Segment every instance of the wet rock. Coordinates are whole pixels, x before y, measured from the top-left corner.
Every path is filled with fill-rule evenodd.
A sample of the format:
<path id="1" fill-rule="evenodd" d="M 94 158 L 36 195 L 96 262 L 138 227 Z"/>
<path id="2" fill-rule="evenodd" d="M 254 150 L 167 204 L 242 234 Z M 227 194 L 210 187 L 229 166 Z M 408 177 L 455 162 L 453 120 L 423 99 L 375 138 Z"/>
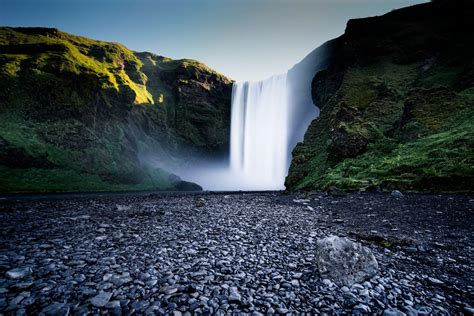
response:
<path id="1" fill-rule="evenodd" d="M 32 269 L 29 267 L 18 267 L 20 268 L 15 268 L 7 271 L 6 274 L 7 277 L 11 279 L 22 279 L 27 277 L 32 273 Z"/>
<path id="2" fill-rule="evenodd" d="M 195 183 L 182 180 L 175 184 L 174 188 L 179 191 L 202 191 L 203 189 L 201 186 Z"/>
<path id="3" fill-rule="evenodd" d="M 161 290 L 158 292 L 163 293 L 167 295 L 170 295 L 175 293 L 178 292 L 178 288 L 175 286 L 165 286 L 159 289 Z"/>
<path id="4" fill-rule="evenodd" d="M 51 304 L 42 309 L 43 310 L 40 311 L 46 315 L 68 315 L 69 313 L 70 308 L 68 304 L 64 303 L 55 302 Z"/>
<path id="5" fill-rule="evenodd" d="M 91 304 L 95 306 L 96 307 L 104 307 L 109 301 L 112 296 L 112 293 L 105 292 L 101 292 L 95 296 L 90 300 Z"/>
<path id="6" fill-rule="evenodd" d="M 31 282 L 18 282 L 20 283 L 13 284 L 12 287 L 13 288 L 17 290 L 24 290 L 29 288 L 35 283 Z"/>
<path id="7" fill-rule="evenodd" d="M 474 315 L 474 308 L 469 306 L 465 306 L 463 309 L 464 312 L 469 315 Z"/>
<path id="8" fill-rule="evenodd" d="M 444 283 L 444 282 L 438 279 L 432 277 L 428 277 L 429 284 L 430 283 L 434 285 L 443 285 Z"/>
<path id="9" fill-rule="evenodd" d="M 230 290 L 229 296 L 228 297 L 228 301 L 231 303 L 240 303 L 242 299 L 240 294 L 239 294 L 237 289 L 236 287 L 232 287 Z"/>
<path id="10" fill-rule="evenodd" d="M 406 314 L 395 308 L 389 308 L 384 310 L 383 316 L 405 316 Z"/>
<path id="11" fill-rule="evenodd" d="M 391 196 L 397 198 L 403 198 L 404 196 L 401 192 L 397 190 L 393 190 L 391 193 Z"/>
<path id="12" fill-rule="evenodd" d="M 415 233 L 416 240 L 425 240 L 430 245 L 441 240 L 443 245 L 423 253 L 423 264 L 419 263 L 420 251 L 412 255 L 405 250 L 409 244 L 398 243 L 387 253 L 377 241 L 364 239 L 373 244 L 373 253 L 379 264 L 380 274 L 365 282 L 361 280 L 347 286 L 338 286 L 329 276 L 319 279 L 315 274 L 317 241 L 330 234 L 355 236 L 346 230 L 357 220 L 355 213 L 369 224 L 380 218 L 381 226 L 377 233 L 385 237 L 383 217 L 388 218 L 387 229 L 394 228 L 400 203 L 412 215 L 424 207 L 432 213 L 433 205 L 411 200 L 422 197 L 430 200 L 434 197 L 410 195 L 399 201 L 382 194 L 349 194 L 341 200 L 322 194 L 288 196 L 275 193 L 261 194 L 248 193 L 225 198 L 221 195 L 205 194 L 205 208 L 194 208 L 195 195 L 114 198 L 109 203 L 104 199 L 55 202 L 44 206 L 44 211 L 30 209 L 26 220 L 20 216 L 26 212 L 0 212 L 0 218 L 6 230 L 19 229 L 24 233 L 5 238 L 0 258 L 0 269 L 5 272 L 0 278 L 0 315 L 37 313 L 53 303 L 71 303 L 70 312 L 79 315 L 105 313 L 116 315 L 141 314 L 213 314 L 303 313 L 340 314 L 374 314 L 401 315 L 388 307 L 395 307 L 399 313 L 438 314 L 461 314 L 465 304 L 448 291 L 453 283 L 466 298 L 472 288 L 466 281 L 468 257 L 464 251 L 471 243 L 469 235 L 463 231 L 446 238 L 443 223 L 434 231 Z M 436 208 L 447 214 L 456 207 L 466 209 L 470 199 L 442 202 L 445 197 L 436 197 Z M 30 266 L 34 272 L 24 279 L 11 279 L 5 274 L 10 268 Z M 151 216 L 155 210 L 167 209 L 167 216 Z M 100 303 L 92 304 L 103 291 L 109 294 Z M 130 209 L 117 212 L 116 204 L 131 205 Z M 398 221 L 399 232 L 389 232 L 395 236 L 405 233 L 403 225 Z M 446 273 L 446 268 L 462 272 L 464 276 Z M 316 212 L 307 212 L 306 203 L 312 203 Z M 70 220 L 84 215 L 90 216 L 89 220 Z M 95 238 L 104 234 L 109 238 L 99 242 Z M 446 285 L 428 279 L 432 276 Z M 335 218 L 345 221 L 335 225 Z M 437 273 L 433 275 L 432 266 L 436 266 Z M 47 243 L 42 236 L 48 236 Z"/>
<path id="13" fill-rule="evenodd" d="M 286 314 L 288 313 L 288 309 L 287 308 L 279 307 L 278 309 L 277 307 L 277 312 L 280 314 Z"/>
<path id="14" fill-rule="evenodd" d="M 317 267 L 322 278 L 330 279 L 337 284 L 342 286 L 364 281 L 377 274 L 378 270 L 378 264 L 371 250 L 370 249 L 348 239 L 335 236 L 331 236 L 317 241 L 316 262 Z"/>
<path id="15" fill-rule="evenodd" d="M 114 285 L 119 287 L 125 284 L 132 282 L 134 280 L 130 277 L 130 273 L 126 272 L 128 273 L 124 273 L 121 275 L 114 276 L 110 278 L 110 283 L 111 281 Z"/>
<path id="16" fill-rule="evenodd" d="M 205 199 L 201 197 L 199 197 L 195 199 L 194 204 L 195 202 L 195 207 L 201 207 L 205 206 Z"/>
<path id="17" fill-rule="evenodd" d="M 346 192 L 334 186 L 332 186 L 327 190 L 327 194 L 331 196 L 341 197 L 346 195 Z"/>
<path id="18" fill-rule="evenodd" d="M 353 309 L 353 313 L 360 313 L 367 314 L 371 312 L 371 311 L 370 307 L 364 304 L 357 304 Z"/>
<path id="19" fill-rule="evenodd" d="M 105 308 L 110 309 L 117 309 L 121 307 L 120 301 L 116 300 L 112 301 L 109 301 L 109 302 L 105 304 Z"/>
<path id="20" fill-rule="evenodd" d="M 433 309 L 429 307 L 425 306 L 422 306 L 417 308 L 417 312 L 419 316 L 426 316 L 431 315 Z"/>
<path id="21" fill-rule="evenodd" d="M 291 281 L 290 284 L 294 287 L 299 287 L 300 285 L 298 280 L 295 279 Z"/>

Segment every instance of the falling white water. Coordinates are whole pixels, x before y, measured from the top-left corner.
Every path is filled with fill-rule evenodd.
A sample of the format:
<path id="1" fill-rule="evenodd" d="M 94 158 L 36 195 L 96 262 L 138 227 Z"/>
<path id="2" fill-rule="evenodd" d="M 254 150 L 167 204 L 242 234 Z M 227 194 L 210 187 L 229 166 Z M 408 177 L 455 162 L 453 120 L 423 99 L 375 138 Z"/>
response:
<path id="1" fill-rule="evenodd" d="M 163 163 L 162 157 L 157 155 L 156 159 L 148 158 L 156 166 L 174 173 L 186 180 L 198 183 L 206 190 L 226 191 L 231 190 L 277 190 L 284 189 L 284 183 L 291 159 L 291 152 L 297 143 L 303 140 L 303 136 L 311 121 L 318 116 L 319 110 L 313 103 L 311 83 L 316 73 L 326 67 L 335 42 L 326 43 L 309 54 L 300 62 L 291 68 L 286 74 L 278 75 L 256 82 L 244 82 L 234 83 L 232 95 L 231 110 L 230 165 L 226 159 L 214 160 L 185 159 L 190 162 L 185 166 L 181 163 Z"/>
<path id="2" fill-rule="evenodd" d="M 287 83 L 287 74 L 273 76 L 263 81 L 234 83 L 232 95 L 230 165 L 232 174 L 236 175 L 238 181 L 243 188 L 248 189 L 275 190 L 284 189 L 284 181 L 288 167 L 288 127 L 289 121 L 288 117 L 289 105 Z"/>

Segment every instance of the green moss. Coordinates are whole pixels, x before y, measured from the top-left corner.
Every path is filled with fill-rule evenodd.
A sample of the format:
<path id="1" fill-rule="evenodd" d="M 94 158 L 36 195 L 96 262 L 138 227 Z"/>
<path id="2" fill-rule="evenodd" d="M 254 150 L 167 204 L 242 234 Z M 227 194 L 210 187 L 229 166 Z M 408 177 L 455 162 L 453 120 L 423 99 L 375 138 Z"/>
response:
<path id="1" fill-rule="evenodd" d="M 69 169 L 60 168 L 56 169 L 40 169 L 36 168 L 20 169 L 13 169 L 0 166 L 0 178 L 3 178 L 0 182 L 0 192 L 21 193 L 60 192 L 75 192 L 79 191 L 83 192 L 114 191 L 133 191 L 156 190 L 163 190 L 172 189 L 168 179 L 168 174 L 159 170 L 151 170 L 141 183 L 133 184 L 120 184 L 107 182 L 97 174 L 90 174 Z"/>
<path id="2" fill-rule="evenodd" d="M 434 190 L 453 191 L 473 189 L 472 185 L 474 178 L 474 129 L 472 123 L 474 116 L 471 111 L 470 113 L 464 113 L 464 121 L 443 125 L 444 132 L 434 134 L 409 142 L 400 144 L 388 139 L 381 139 L 368 147 L 366 153 L 354 158 L 348 158 L 331 168 L 326 169 L 320 173 L 312 173 L 301 183 L 301 188 L 311 187 L 325 190 L 331 186 L 335 186 L 348 190 L 385 189 L 389 190 L 395 188 L 406 190 L 420 190 L 429 191 Z M 319 163 L 315 159 L 312 163 Z"/>
<path id="3" fill-rule="evenodd" d="M 122 84 L 135 93 L 134 101 L 136 104 L 147 103 L 153 103 L 153 99 L 143 83 L 145 76 L 139 71 L 143 64 L 134 53 L 121 44 L 96 41 L 60 32 L 51 37 L 46 31 L 38 34 L 23 34 L 20 29 L 0 28 L 0 43 L 8 46 L 8 51 L 19 55 L 28 60 L 31 68 L 47 73 L 59 74 L 63 73 L 80 74 L 94 74 L 102 83 L 102 88 L 113 88 L 118 91 Z M 20 67 L 21 58 L 16 57 L 14 61 L 8 64 L 7 74 L 16 75 Z"/>
<path id="4" fill-rule="evenodd" d="M 304 141 L 295 148 L 286 186 L 292 190 L 325 190 L 332 185 L 348 190 L 397 189 L 419 191 L 458 191 L 473 190 L 474 176 L 473 159 L 474 114 L 473 48 L 469 31 L 458 24 L 456 20 L 448 18 L 439 23 L 439 16 L 445 17 L 445 12 L 431 3 L 390 13 L 382 17 L 359 20 L 349 24 L 329 67 L 313 81 L 313 94 L 321 109 L 320 117 L 313 122 L 306 133 Z M 466 15 L 474 8 L 470 8 L 457 13 Z"/>
<path id="5" fill-rule="evenodd" d="M 61 141 L 64 145 L 60 146 L 46 142 L 38 137 L 38 133 L 48 128 L 53 131 L 60 127 L 48 125 L 29 125 L 19 118 L 10 114 L 2 114 L 0 118 L 0 136 L 8 143 L 9 147 L 16 148 L 41 161 L 45 160 L 54 167 L 46 168 L 40 168 L 24 166 L 20 168 L 9 167 L 0 165 L 0 192 L 40 192 L 101 191 L 167 189 L 173 186 L 169 179 L 169 173 L 149 168 L 139 168 L 123 154 L 120 145 L 120 140 L 124 137 L 122 129 L 113 129 L 110 134 L 104 135 L 91 142 L 87 148 L 83 149 L 70 148 L 67 142 Z M 73 128 L 74 124 L 61 123 L 61 127 L 66 129 Z"/>
<path id="6" fill-rule="evenodd" d="M 220 110 L 210 113 L 203 111 L 201 115 L 225 115 L 230 95 L 223 95 L 222 89 L 231 85 L 229 80 L 201 63 L 191 60 L 174 60 L 148 53 L 135 53 L 121 44 L 98 41 L 46 28 L 18 28 L 0 27 L 0 143 L 5 147 L 0 153 L 0 192 L 128 190 L 166 189 L 176 185 L 176 178 L 164 171 L 142 164 L 137 157 L 143 152 L 153 152 L 158 161 L 163 155 L 169 159 L 177 149 L 192 152 L 196 147 L 203 148 L 226 142 L 224 123 L 211 117 L 205 122 L 196 114 L 200 107 L 212 107 Z M 182 95 L 182 90 L 211 101 L 211 105 Z M 209 123 L 221 133 L 218 139 L 210 139 L 206 133 L 211 130 Z M 188 87 L 180 86 L 182 80 Z M 152 106 L 156 100 L 160 106 Z M 188 110 L 193 105 L 197 110 Z"/>

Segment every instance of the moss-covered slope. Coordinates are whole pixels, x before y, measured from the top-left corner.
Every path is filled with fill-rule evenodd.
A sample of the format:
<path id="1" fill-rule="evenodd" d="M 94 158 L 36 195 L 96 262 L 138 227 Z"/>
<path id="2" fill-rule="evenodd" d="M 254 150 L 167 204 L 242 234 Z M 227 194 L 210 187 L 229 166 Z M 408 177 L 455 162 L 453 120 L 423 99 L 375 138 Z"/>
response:
<path id="1" fill-rule="evenodd" d="M 141 158 L 152 153 L 155 160 L 162 161 L 177 160 L 196 154 L 211 154 L 225 148 L 229 138 L 231 81 L 195 60 L 173 60 L 148 53 L 136 53 L 119 44 L 93 40 L 47 28 L 16 28 L 2 27 L 0 34 L 0 192 L 72 191 L 166 189 L 183 186 L 175 176 L 146 164 Z"/>
<path id="2" fill-rule="evenodd" d="M 383 16 L 349 21 L 344 35 L 337 40 L 337 47 L 328 68 L 315 76 L 312 83 L 313 100 L 321 109 L 320 116 L 311 123 L 303 142 L 294 149 L 292 162 L 286 184 L 289 189 L 324 190 L 331 186 L 352 190 L 377 189 L 389 190 L 395 188 L 420 191 L 453 191 L 474 189 L 474 35 L 474 6 L 472 1 L 436 1 L 394 11 Z"/>

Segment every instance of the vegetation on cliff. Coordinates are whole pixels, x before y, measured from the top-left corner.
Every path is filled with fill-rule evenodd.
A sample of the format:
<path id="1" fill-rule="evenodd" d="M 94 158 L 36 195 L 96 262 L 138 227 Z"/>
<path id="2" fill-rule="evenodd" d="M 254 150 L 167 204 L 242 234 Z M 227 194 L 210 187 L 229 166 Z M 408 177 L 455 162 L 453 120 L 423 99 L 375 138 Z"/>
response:
<path id="1" fill-rule="evenodd" d="M 470 1 L 456 1 L 437 1 L 393 11 L 383 16 L 349 21 L 344 35 L 337 40 L 337 46 L 327 69 L 318 73 L 312 81 L 313 100 L 321 109 L 320 117 L 313 121 L 305 135 L 304 141 L 295 148 L 286 186 L 290 189 L 309 189 L 324 190 L 332 186 L 350 190 L 380 189 L 385 190 L 397 189 L 423 191 L 453 191 L 474 190 L 474 39 L 473 28 L 474 5 Z"/>
<path id="2" fill-rule="evenodd" d="M 229 137 L 231 81 L 195 60 L 173 60 L 153 54 L 133 52 L 121 44 L 98 41 L 65 33 L 52 28 L 16 28 L 2 27 L 0 31 L 0 147 L 0 192 L 76 191 L 170 189 L 184 187 L 179 178 L 142 160 L 151 153 L 156 161 L 178 160 L 184 155 L 213 153 L 226 147 Z"/>

